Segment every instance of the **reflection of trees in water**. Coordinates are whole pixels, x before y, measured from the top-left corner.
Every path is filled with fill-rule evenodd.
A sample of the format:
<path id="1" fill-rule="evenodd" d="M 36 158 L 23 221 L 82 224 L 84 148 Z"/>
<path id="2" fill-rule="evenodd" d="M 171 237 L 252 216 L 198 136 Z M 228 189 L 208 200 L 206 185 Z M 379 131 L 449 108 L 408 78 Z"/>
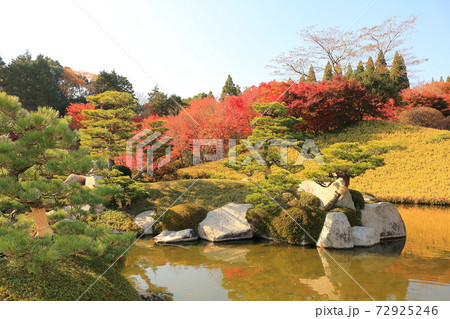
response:
<path id="1" fill-rule="evenodd" d="M 182 265 L 213 269 L 221 268 L 223 276 L 221 286 L 228 291 L 228 297 L 232 300 L 365 300 L 370 299 L 322 249 L 308 248 L 281 244 L 260 242 L 256 244 L 252 241 L 233 242 L 217 244 L 202 242 L 196 244 L 173 246 L 158 246 L 136 247 L 126 256 L 124 274 L 128 278 L 141 277 L 150 288 L 167 293 L 167 287 L 154 287 L 145 272 L 154 271 L 160 266 L 167 265 L 175 267 Z M 380 245 L 362 249 L 328 251 L 332 256 L 347 271 L 377 300 L 400 299 L 405 299 L 408 282 L 407 278 L 388 271 L 403 250 L 404 240 L 384 242 Z"/>

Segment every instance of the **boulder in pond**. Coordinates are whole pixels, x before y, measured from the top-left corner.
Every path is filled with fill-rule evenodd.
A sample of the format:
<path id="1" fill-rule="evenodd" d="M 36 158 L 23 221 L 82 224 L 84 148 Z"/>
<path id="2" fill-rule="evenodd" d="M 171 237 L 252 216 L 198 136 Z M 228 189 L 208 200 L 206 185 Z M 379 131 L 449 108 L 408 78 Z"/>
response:
<path id="1" fill-rule="evenodd" d="M 366 227 L 370 227 L 375 229 L 378 233 L 381 239 L 402 237 L 406 236 L 406 229 L 402 218 L 399 212 L 396 207 L 392 204 L 388 202 L 379 202 L 381 203 L 367 204 L 366 203 L 365 207 L 361 212 L 361 217 L 362 225 Z"/>
<path id="2" fill-rule="evenodd" d="M 331 212 L 326 215 L 325 222 L 317 242 L 317 246 L 325 248 L 345 249 L 354 247 L 351 231 L 351 227 L 349 222 L 345 214 L 340 212 Z"/>
<path id="3" fill-rule="evenodd" d="M 184 229 L 186 230 L 176 231 L 168 231 L 166 230 L 162 232 L 158 235 L 153 238 L 153 240 L 157 243 L 167 243 L 165 244 L 193 241 L 197 240 L 198 238 L 193 229 Z"/>
<path id="4" fill-rule="evenodd" d="M 380 243 L 380 238 L 379 234 L 376 229 L 369 227 L 355 226 L 351 228 L 351 232 L 354 246 L 365 247 L 370 247 L 376 245 Z"/>
<path id="5" fill-rule="evenodd" d="M 244 204 L 230 203 L 222 207 L 208 212 L 207 217 L 198 225 L 198 233 L 200 238 L 213 242 L 232 240 L 245 239 L 252 238 L 254 234 L 251 226 L 246 219 L 246 211 L 254 206 L 251 204 Z"/>
<path id="6" fill-rule="evenodd" d="M 310 193 L 316 196 L 320 199 L 320 207 L 324 207 L 332 200 L 336 193 L 340 188 L 343 182 L 344 181 L 340 178 L 327 187 L 324 187 L 311 180 L 307 180 L 302 182 L 299 186 L 298 191 L 301 192 L 301 191 L 305 192 Z M 337 203 L 336 206 L 345 207 L 356 210 L 352 197 L 348 189 Z"/>
<path id="7" fill-rule="evenodd" d="M 143 229 L 144 229 L 144 235 L 152 235 L 153 233 L 153 225 L 155 222 L 154 216 L 155 212 L 156 211 L 150 210 L 142 212 L 134 217 L 133 222 L 139 226 Z"/>

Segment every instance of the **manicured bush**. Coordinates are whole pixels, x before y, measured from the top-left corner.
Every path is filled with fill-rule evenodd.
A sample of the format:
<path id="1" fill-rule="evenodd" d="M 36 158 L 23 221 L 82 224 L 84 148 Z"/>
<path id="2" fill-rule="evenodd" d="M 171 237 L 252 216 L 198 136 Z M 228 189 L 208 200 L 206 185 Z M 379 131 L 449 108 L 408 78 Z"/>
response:
<path id="1" fill-rule="evenodd" d="M 317 240 L 324 224 L 326 213 L 319 209 L 314 209 L 293 207 L 281 212 L 278 216 L 274 217 L 271 223 L 274 231 L 272 235 L 276 239 L 287 242 L 291 244 L 301 244 L 305 242 L 313 242 L 310 236 Z M 301 229 L 303 228 L 308 234 L 307 234 Z"/>
<path id="2" fill-rule="evenodd" d="M 126 232 L 131 232 L 142 233 L 143 229 L 134 223 L 132 216 L 124 212 L 112 210 L 108 210 L 103 212 L 89 215 L 87 221 L 95 225 L 101 225 L 113 230 L 116 230 Z"/>
<path id="3" fill-rule="evenodd" d="M 415 107 L 404 111 L 399 115 L 398 120 L 401 123 L 411 125 L 433 128 L 440 129 L 445 129 L 447 124 L 446 119 L 443 114 L 439 111 L 433 108 L 427 107 Z"/>
<path id="4" fill-rule="evenodd" d="M 312 194 L 305 192 L 299 192 L 298 195 L 299 195 L 299 199 L 294 199 L 288 203 L 291 207 L 296 207 L 300 208 L 304 207 L 311 208 L 319 208 L 320 206 L 320 199 L 316 196 Z"/>
<path id="5" fill-rule="evenodd" d="M 278 215 L 278 211 L 273 211 L 270 213 L 262 209 L 254 208 L 248 210 L 246 214 L 246 218 L 252 227 L 256 235 L 262 237 L 270 236 L 273 232 L 273 228 L 271 224 L 271 221 L 274 216 Z"/>
<path id="6" fill-rule="evenodd" d="M 361 219 L 361 212 L 358 208 L 356 211 L 349 208 L 343 207 L 336 207 L 331 210 L 333 212 L 341 212 L 345 214 L 346 215 L 349 222 L 352 227 L 355 226 L 362 226 Z"/>
<path id="7" fill-rule="evenodd" d="M 173 207 L 166 212 L 161 218 L 161 222 L 163 229 L 168 230 L 175 231 L 182 230 L 190 228 L 196 231 L 198 224 L 205 218 L 208 213 L 206 209 L 201 206 L 194 204 L 181 204 Z"/>
<path id="8" fill-rule="evenodd" d="M 356 190 L 350 189 L 349 189 L 351 196 L 356 208 L 359 209 L 364 209 L 365 205 L 365 201 L 362 193 Z"/>
<path id="9" fill-rule="evenodd" d="M 111 168 L 117 170 L 122 173 L 123 176 L 127 176 L 131 178 L 132 176 L 132 172 L 130 168 L 126 166 L 122 165 L 115 165 Z"/>

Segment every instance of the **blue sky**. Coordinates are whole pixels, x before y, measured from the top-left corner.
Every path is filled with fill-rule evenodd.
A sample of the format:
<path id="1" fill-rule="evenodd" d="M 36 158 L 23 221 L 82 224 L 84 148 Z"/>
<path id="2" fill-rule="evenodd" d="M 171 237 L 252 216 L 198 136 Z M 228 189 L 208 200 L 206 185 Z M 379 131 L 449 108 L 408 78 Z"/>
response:
<path id="1" fill-rule="evenodd" d="M 404 20 L 413 14 L 420 15 L 415 33 L 410 36 L 407 46 L 413 47 L 413 52 L 417 57 L 430 59 L 418 67 L 412 81 L 414 83 L 450 75 L 450 43 L 448 33 L 450 29 L 450 2 L 445 0 L 435 1 L 395 1 L 379 0 L 353 25 L 354 20 L 375 1 L 209 1 L 203 0 L 181 1 L 155 1 L 133 0 L 123 1 L 67 0 L 13 1 L 1 2 L 0 29 L 2 33 L 0 44 L 0 55 L 7 62 L 28 50 L 34 55 L 43 53 L 74 69 L 97 73 L 102 70 L 115 70 L 120 74 L 128 77 L 137 92 L 146 93 L 152 89 L 156 81 L 167 94 L 175 93 L 184 97 L 211 90 L 218 95 L 228 74 L 232 75 L 234 81 L 243 88 L 275 78 L 265 66 L 279 54 L 301 45 L 302 41 L 297 32 L 310 25 L 317 25 L 322 28 L 339 26 L 343 29 L 357 30 L 363 26 L 374 26 L 395 15 Z M 110 38 L 89 18 L 87 14 L 100 25 Z"/>

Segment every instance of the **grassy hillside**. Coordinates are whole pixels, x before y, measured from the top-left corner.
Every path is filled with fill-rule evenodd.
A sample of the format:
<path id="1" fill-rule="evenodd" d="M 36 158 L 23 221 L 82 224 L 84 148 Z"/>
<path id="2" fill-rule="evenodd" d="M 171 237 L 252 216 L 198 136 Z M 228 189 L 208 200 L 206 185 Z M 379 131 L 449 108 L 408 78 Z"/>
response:
<path id="1" fill-rule="evenodd" d="M 250 193 L 250 189 L 255 186 L 249 182 L 226 179 L 204 179 L 198 180 L 190 189 L 189 187 L 195 180 L 188 180 L 164 181 L 156 183 L 147 183 L 143 184 L 150 192 L 150 196 L 146 198 L 141 198 L 133 201 L 131 206 L 127 210 L 130 214 L 135 215 L 149 209 L 155 209 L 159 212 L 164 212 L 182 193 L 183 195 L 176 201 L 175 205 L 184 204 L 197 204 L 202 206 L 208 210 L 212 210 L 222 206 L 230 202 L 245 203 L 245 197 Z"/>
<path id="2" fill-rule="evenodd" d="M 368 172 L 364 175 L 355 179 L 351 183 L 351 188 L 373 194 L 382 199 L 395 202 L 438 204 L 450 204 L 450 132 L 420 127 L 416 127 L 395 123 L 372 120 L 359 123 L 340 130 L 324 133 L 314 139 L 320 149 L 338 142 L 358 142 L 365 143 L 372 140 L 379 140 L 401 144 L 407 148 L 403 150 L 396 150 L 384 155 L 386 165 Z M 209 177 L 218 178 L 225 177 L 230 180 L 240 180 L 246 176 L 224 166 L 219 161 L 182 169 L 178 172 L 185 178 Z M 316 165 L 314 161 L 306 161 L 304 167 L 310 167 Z M 297 177 L 304 179 L 301 173 Z"/>

